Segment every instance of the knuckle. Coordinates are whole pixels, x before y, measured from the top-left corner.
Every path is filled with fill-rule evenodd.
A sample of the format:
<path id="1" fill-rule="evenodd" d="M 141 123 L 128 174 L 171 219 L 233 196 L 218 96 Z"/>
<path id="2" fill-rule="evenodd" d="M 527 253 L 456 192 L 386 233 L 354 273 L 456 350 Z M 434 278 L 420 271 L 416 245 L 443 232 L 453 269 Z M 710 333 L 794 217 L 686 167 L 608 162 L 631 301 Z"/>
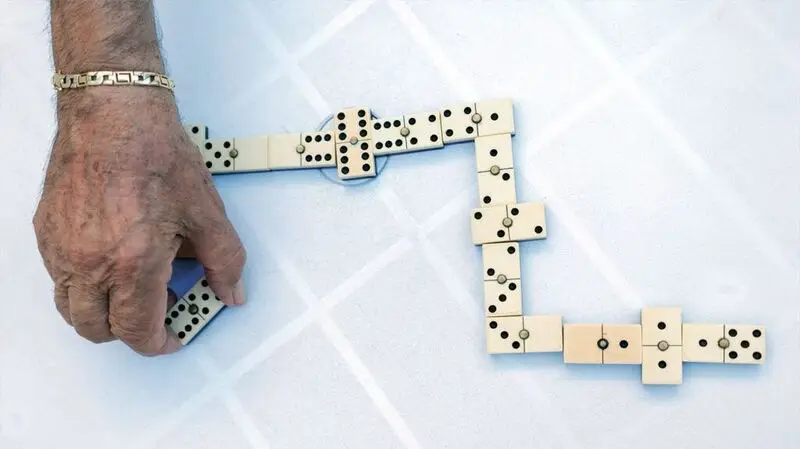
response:
<path id="1" fill-rule="evenodd" d="M 79 270 L 89 270 L 102 265 L 108 260 L 108 253 L 98 246 L 98 245 L 86 244 L 82 242 L 84 244 L 74 244 L 69 246 L 66 250 L 67 259 L 70 263 L 73 266 Z"/>

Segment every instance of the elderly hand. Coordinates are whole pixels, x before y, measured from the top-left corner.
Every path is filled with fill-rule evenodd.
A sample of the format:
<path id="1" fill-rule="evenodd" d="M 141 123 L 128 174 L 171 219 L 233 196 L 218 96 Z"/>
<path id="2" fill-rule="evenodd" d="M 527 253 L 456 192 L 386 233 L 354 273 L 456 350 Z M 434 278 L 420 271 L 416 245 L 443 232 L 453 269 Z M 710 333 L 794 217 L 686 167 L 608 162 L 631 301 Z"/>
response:
<path id="1" fill-rule="evenodd" d="M 181 246 L 190 243 L 214 292 L 229 306 L 244 303 L 242 271 L 247 255 L 231 223 L 200 154 L 190 141 L 179 119 L 173 95 L 164 89 L 103 86 L 63 94 L 58 111 L 58 129 L 46 175 L 42 197 L 34 217 L 35 231 L 43 261 L 55 284 L 55 305 L 65 320 L 83 337 L 97 343 L 119 339 L 142 355 L 157 355 L 172 352 L 182 347 L 176 337 L 166 329 L 164 322 L 168 299 L 167 283 L 171 275 L 171 264 Z"/>

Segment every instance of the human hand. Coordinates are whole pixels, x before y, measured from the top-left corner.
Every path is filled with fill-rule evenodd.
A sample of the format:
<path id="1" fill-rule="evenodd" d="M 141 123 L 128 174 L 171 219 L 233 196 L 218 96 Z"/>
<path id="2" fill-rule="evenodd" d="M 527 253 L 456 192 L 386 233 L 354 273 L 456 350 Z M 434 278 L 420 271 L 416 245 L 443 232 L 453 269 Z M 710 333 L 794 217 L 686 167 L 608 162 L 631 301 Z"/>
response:
<path id="1" fill-rule="evenodd" d="M 149 356 L 170 353 L 182 347 L 176 336 L 167 330 L 164 323 L 168 300 L 167 285 L 172 271 L 171 264 L 180 246 L 190 243 L 214 292 L 229 306 L 244 303 L 242 274 L 246 253 L 231 223 L 200 154 L 190 141 L 179 119 L 172 94 L 162 89 L 150 88 L 101 86 L 88 88 L 80 92 L 62 92 L 58 109 L 58 127 L 40 201 L 33 220 L 39 248 L 46 268 L 55 283 L 55 305 L 61 315 L 83 337 L 96 343 L 119 339 L 141 354 Z"/>

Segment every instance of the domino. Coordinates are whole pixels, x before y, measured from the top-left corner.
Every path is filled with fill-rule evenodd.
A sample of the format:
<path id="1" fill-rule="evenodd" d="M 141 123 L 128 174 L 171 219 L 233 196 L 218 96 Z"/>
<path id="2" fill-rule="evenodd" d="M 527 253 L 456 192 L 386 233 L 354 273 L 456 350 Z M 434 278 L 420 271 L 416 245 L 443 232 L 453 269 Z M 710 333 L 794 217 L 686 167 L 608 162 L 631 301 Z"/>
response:
<path id="1" fill-rule="evenodd" d="M 641 325 L 637 324 L 569 324 L 564 326 L 564 362 L 575 364 L 599 364 L 608 365 L 627 364 L 638 365 L 642 363 Z"/>
<path id="2" fill-rule="evenodd" d="M 165 324 L 179 339 L 184 346 L 191 341 L 217 316 L 224 307 L 224 305 L 208 286 L 208 281 L 204 277 L 194 285 L 167 313 Z"/>
<path id="3" fill-rule="evenodd" d="M 199 307 L 199 314 L 202 319 L 207 322 L 212 320 L 224 307 L 224 303 L 219 299 L 211 289 L 207 281 L 204 277 L 194 285 L 190 291 L 185 294 L 183 298 L 190 306 L 195 305 Z"/>
<path id="4" fill-rule="evenodd" d="M 167 315 L 165 319 L 165 324 L 178 338 L 182 345 L 187 345 L 202 329 L 204 323 L 198 315 L 197 307 L 190 309 L 189 305 L 185 300 L 181 299 L 171 308 L 167 311 Z"/>
<path id="5" fill-rule="evenodd" d="M 682 383 L 682 363 L 683 359 L 682 340 L 682 327 L 681 308 L 650 307 L 642 309 L 641 316 L 642 338 L 642 383 L 658 385 L 677 385 Z"/>

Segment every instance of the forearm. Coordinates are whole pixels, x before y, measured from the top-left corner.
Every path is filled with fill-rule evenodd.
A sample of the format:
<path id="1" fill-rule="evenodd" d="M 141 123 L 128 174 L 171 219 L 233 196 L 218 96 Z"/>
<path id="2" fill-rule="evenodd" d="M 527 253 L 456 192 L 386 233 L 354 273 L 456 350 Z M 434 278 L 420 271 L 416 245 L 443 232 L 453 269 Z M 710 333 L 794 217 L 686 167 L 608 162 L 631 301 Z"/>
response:
<path id="1" fill-rule="evenodd" d="M 53 56 L 56 70 L 65 73 L 73 73 L 95 70 L 137 70 L 163 72 L 164 68 L 158 41 L 152 0 L 51 0 L 51 17 Z"/>
<path id="2" fill-rule="evenodd" d="M 78 73 L 101 70 L 127 70 L 165 72 L 157 34 L 152 0 L 51 0 L 51 21 L 52 47 L 55 70 L 64 73 Z M 126 111 L 132 111 L 139 114 L 145 110 L 152 119 L 159 111 L 168 114 L 177 114 L 173 94 L 165 89 L 154 87 L 134 87 L 96 86 L 91 88 L 75 90 L 67 89 L 60 92 L 57 97 L 58 122 L 86 124 L 92 116 L 114 116 Z"/>

